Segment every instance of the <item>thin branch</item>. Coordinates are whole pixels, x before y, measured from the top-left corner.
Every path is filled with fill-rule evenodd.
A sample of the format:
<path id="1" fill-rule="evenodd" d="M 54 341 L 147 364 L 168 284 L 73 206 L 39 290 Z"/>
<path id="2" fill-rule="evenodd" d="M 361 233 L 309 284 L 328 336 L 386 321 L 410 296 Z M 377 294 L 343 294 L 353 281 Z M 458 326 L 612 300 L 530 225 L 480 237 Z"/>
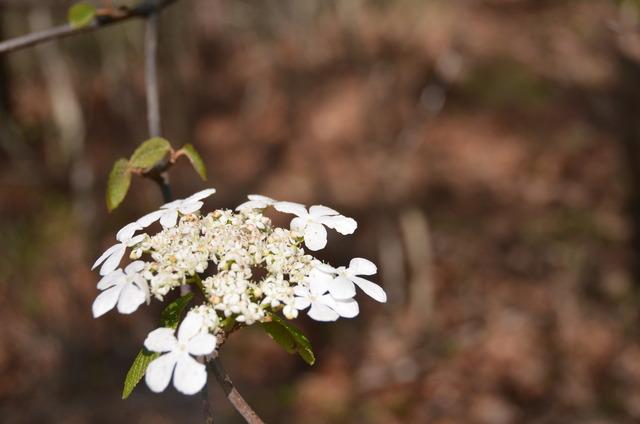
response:
<path id="1" fill-rule="evenodd" d="M 214 424 L 214 419 L 210 402 L 209 403 L 208 382 L 203 388 L 201 393 L 202 397 L 202 406 L 204 418 L 204 424 Z"/>
<path id="2" fill-rule="evenodd" d="M 217 355 L 209 361 L 209 366 L 225 393 L 227 398 L 235 408 L 242 416 L 248 424 L 265 424 L 262 420 L 241 395 L 235 387 L 230 377 L 226 373 L 222 365 L 218 356 Z"/>
<path id="3" fill-rule="evenodd" d="M 79 27 L 74 27 L 69 24 L 65 24 L 52 28 L 0 42 L 0 54 L 19 50 L 49 41 L 63 38 L 99 29 L 113 24 L 120 23 L 135 18 L 145 18 L 163 9 L 178 0 L 148 0 L 133 8 L 121 8 L 113 10 L 108 9 L 100 10 L 93 22 L 87 26 Z"/>
<path id="4" fill-rule="evenodd" d="M 145 47 L 145 64 L 146 86 L 147 112 L 149 132 L 151 137 L 159 137 L 161 133 L 160 108 L 157 65 L 158 35 L 158 25 L 159 17 L 158 13 L 152 13 L 146 20 Z"/>
<path id="5" fill-rule="evenodd" d="M 59 39 L 97 29 L 134 18 L 146 18 L 145 53 L 145 65 L 147 110 L 149 133 L 151 137 L 161 136 L 160 104 L 158 86 L 157 63 L 158 33 L 158 15 L 161 10 L 178 0 L 148 0 L 133 9 L 122 9 L 101 11 L 91 24 L 80 28 L 74 28 L 68 24 L 8 40 L 0 43 L 0 54 L 22 49 L 52 40 Z M 208 364 L 225 393 L 228 399 L 235 408 L 249 424 L 265 424 L 238 392 L 229 376 L 225 372 L 217 355 L 208 360 Z M 161 190 L 164 201 L 169 202 L 173 200 L 167 170 L 169 166 L 168 162 L 155 168 L 144 175 L 156 182 Z M 203 389 L 203 407 L 206 424 L 213 424 L 213 417 L 208 397 L 208 390 Z M 191 288 L 187 285 L 182 285 L 180 294 L 186 294 Z"/>

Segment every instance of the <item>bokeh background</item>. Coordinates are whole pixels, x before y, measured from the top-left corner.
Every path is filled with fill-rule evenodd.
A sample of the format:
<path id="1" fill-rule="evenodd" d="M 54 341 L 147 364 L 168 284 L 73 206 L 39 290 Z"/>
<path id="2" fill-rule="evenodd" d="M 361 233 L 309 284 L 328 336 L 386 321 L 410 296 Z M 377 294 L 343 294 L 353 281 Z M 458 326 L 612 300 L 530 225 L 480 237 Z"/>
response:
<path id="1" fill-rule="evenodd" d="M 161 95 L 164 134 L 176 147 L 191 141 L 202 153 L 209 170 L 209 183 L 201 182 L 185 161 L 171 169 L 175 194 L 181 198 L 209 185 L 219 190 L 206 207 L 233 207 L 251 192 L 304 203 L 330 205 L 359 221 L 355 237 L 332 235 L 322 256 L 338 266 L 359 255 L 379 264 L 377 280 L 390 294 L 383 306 L 361 296 L 361 316 L 332 325 L 299 320 L 314 345 L 318 360 L 314 368 L 285 353 L 258 329 L 234 334 L 221 355 L 226 368 L 250 403 L 269 423 L 461 423 L 494 424 L 527 423 L 640 423 L 640 21 L 637 1 L 586 0 L 183 0 L 163 13 L 161 27 Z M 120 400 L 122 378 L 148 331 L 157 325 L 158 304 L 130 316 L 109 315 L 93 321 L 90 312 L 98 276 L 88 268 L 111 242 L 118 227 L 159 206 L 161 193 L 150 182 L 136 179 L 122 207 L 108 215 L 103 198 L 110 166 L 146 138 L 142 22 L 132 22 L 0 57 L 0 423 L 202 423 L 201 398 L 181 396 L 172 389 L 154 396 L 142 384 L 127 402 Z M 64 22 L 69 0 L 0 0 L 0 38 L 8 38 Z M 215 383 L 210 386 L 217 422 L 241 423 Z"/>

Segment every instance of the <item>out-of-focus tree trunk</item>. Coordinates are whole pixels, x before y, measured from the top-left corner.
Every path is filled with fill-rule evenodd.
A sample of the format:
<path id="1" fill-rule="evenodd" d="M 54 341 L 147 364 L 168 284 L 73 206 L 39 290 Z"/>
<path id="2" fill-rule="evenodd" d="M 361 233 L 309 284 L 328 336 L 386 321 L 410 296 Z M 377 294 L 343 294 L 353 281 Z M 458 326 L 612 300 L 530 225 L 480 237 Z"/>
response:
<path id="1" fill-rule="evenodd" d="M 7 57 L 4 55 L 0 55 L 0 125 L 5 122 L 6 117 L 11 111 L 10 103 L 9 80 L 9 76 L 7 62 Z M 4 23 L 4 16 L 6 7 L 0 4 L 0 39 L 6 38 Z"/>
<path id="2" fill-rule="evenodd" d="M 615 121 L 621 148 L 622 162 L 625 169 L 627 186 L 627 199 L 626 204 L 630 227 L 630 240 L 632 251 L 631 265 L 632 269 L 632 275 L 636 285 L 640 286 L 640 55 L 636 55 L 625 43 L 619 43 L 616 50 L 617 64 L 617 81 L 613 94 L 616 106 Z"/>

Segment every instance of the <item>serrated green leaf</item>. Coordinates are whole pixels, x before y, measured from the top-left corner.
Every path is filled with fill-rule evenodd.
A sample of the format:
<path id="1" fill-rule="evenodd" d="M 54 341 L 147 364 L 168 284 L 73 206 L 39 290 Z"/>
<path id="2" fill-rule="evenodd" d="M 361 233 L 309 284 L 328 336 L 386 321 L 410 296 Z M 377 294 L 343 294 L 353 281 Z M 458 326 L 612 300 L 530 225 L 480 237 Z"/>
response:
<path id="1" fill-rule="evenodd" d="M 126 375 L 122 395 L 122 399 L 127 399 L 143 377 L 149 364 L 154 360 L 160 356 L 160 353 L 148 351 L 146 348 L 142 348 L 138 353 Z"/>
<path id="2" fill-rule="evenodd" d="M 189 160 L 196 171 L 203 180 L 207 180 L 207 172 L 206 167 L 202 158 L 195 148 L 192 144 L 186 144 L 182 147 L 181 151 Z"/>
<path id="3" fill-rule="evenodd" d="M 297 353 L 304 361 L 310 365 L 315 364 L 315 357 L 310 343 L 307 337 L 296 327 L 274 314 L 270 314 L 273 321 L 262 323 L 262 327 L 273 340 L 284 348 L 289 353 Z"/>
<path id="4" fill-rule="evenodd" d="M 161 322 L 161 326 L 164 327 L 176 328 L 180 320 L 180 317 L 182 313 L 194 297 L 194 293 L 188 293 L 176 299 L 164 308 L 166 309 L 162 311 L 160 320 Z"/>
<path id="5" fill-rule="evenodd" d="M 79 2 L 70 7 L 68 11 L 68 21 L 71 26 L 75 28 L 79 28 L 84 27 L 88 25 L 93 21 L 97 11 L 95 6 L 91 4 L 84 2 Z"/>
<path id="6" fill-rule="evenodd" d="M 142 143 L 134 152 L 130 159 L 130 166 L 136 168 L 147 170 L 151 168 L 163 159 L 171 149 L 170 143 L 165 139 L 158 137 L 154 137 Z"/>
<path id="7" fill-rule="evenodd" d="M 131 175 L 129 167 L 129 161 L 123 158 L 116 161 L 109 175 L 106 194 L 106 202 L 108 210 L 111 211 L 115 209 L 125 198 L 131 183 Z"/>
<path id="8" fill-rule="evenodd" d="M 161 355 L 156 352 L 151 352 L 143 347 L 138 353 L 126 375 L 122 395 L 122 399 L 128 398 L 145 374 L 148 366 L 153 360 Z M 189 293 L 171 302 L 162 312 L 160 321 L 162 327 L 169 327 L 175 329 L 180 321 L 180 318 L 184 310 L 193 298 L 193 293 Z"/>

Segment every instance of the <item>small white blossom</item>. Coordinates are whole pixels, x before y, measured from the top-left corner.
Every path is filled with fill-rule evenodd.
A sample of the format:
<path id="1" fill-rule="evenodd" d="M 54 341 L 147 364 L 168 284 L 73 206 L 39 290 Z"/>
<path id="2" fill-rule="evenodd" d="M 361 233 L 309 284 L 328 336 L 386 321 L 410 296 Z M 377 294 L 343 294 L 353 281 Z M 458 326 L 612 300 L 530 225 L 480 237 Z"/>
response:
<path id="1" fill-rule="evenodd" d="M 291 229 L 304 235 L 305 244 L 310 250 L 315 251 L 323 249 L 327 243 L 327 232 L 325 226 L 334 229 L 344 235 L 352 234 L 357 229 L 357 223 L 354 219 L 343 216 L 333 209 L 320 205 L 311 206 L 308 212 L 304 205 L 291 202 L 277 202 L 274 206 L 277 211 L 297 215 L 291 222 Z"/>
<path id="2" fill-rule="evenodd" d="M 124 272 L 120 269 L 114 271 L 108 274 L 101 279 L 97 286 L 102 292 L 95 300 L 92 306 L 93 316 L 96 318 L 104 314 L 112 309 L 117 305 L 117 310 L 123 314 L 132 314 L 143 303 L 149 300 L 149 289 L 146 281 L 140 273 L 146 265 L 141 261 L 135 261 L 127 266 Z"/>
<path id="3" fill-rule="evenodd" d="M 308 313 L 309 317 L 317 321 L 334 321 L 339 318 L 339 314 L 330 307 L 335 302 L 328 293 L 326 294 L 329 284 L 331 281 L 331 277 L 325 274 L 312 269 L 309 279 L 308 285 L 297 285 L 293 290 L 295 295 L 294 304 L 296 309 L 303 310 L 310 307 Z"/>
<path id="4" fill-rule="evenodd" d="M 200 391 L 206 383 L 207 377 L 206 367 L 191 356 L 207 355 L 213 352 L 216 346 L 216 337 L 203 330 L 203 317 L 197 314 L 189 313 L 180 326 L 177 339 L 172 328 L 159 328 L 151 332 L 144 341 L 144 345 L 149 351 L 165 353 L 150 363 L 146 371 L 145 378 L 146 383 L 153 392 L 162 392 L 168 385 L 172 375 L 174 387 L 179 391 L 188 395 L 194 394 Z"/>
<path id="5" fill-rule="evenodd" d="M 277 201 L 271 198 L 265 196 L 253 194 L 248 196 L 249 200 L 243 203 L 236 208 L 237 211 L 245 210 L 250 209 L 264 209 L 270 206 L 273 206 Z"/>
<path id="6" fill-rule="evenodd" d="M 329 291 L 332 297 L 337 300 L 343 300 L 352 298 L 355 294 L 355 287 L 356 285 L 368 295 L 378 302 L 384 303 L 388 300 L 385 291 L 378 285 L 359 276 L 362 275 L 374 275 L 377 271 L 377 266 L 372 262 L 363 258 L 355 258 L 351 260 L 348 268 L 343 266 L 338 268 L 334 268 L 326 264 L 316 264 L 317 269 L 331 274 L 335 274 L 335 277 L 329 286 Z"/>
<path id="7" fill-rule="evenodd" d="M 160 224 L 165 228 L 171 228 L 175 226 L 177 222 L 179 213 L 185 215 L 199 211 L 203 205 L 202 200 L 210 196 L 217 191 L 213 188 L 200 191 L 185 199 L 180 199 L 165 204 L 157 211 L 148 214 L 139 219 L 137 222 L 141 225 L 145 227 L 156 221 L 160 220 Z"/>
<path id="8" fill-rule="evenodd" d="M 92 267 L 94 269 L 101 264 L 100 273 L 103 276 L 108 274 L 115 270 L 119 265 L 125 253 L 127 248 L 135 245 L 140 242 L 145 238 L 145 234 L 134 236 L 136 231 L 143 229 L 141 225 L 136 222 L 125 225 L 117 234 L 116 238 L 119 242 L 108 249 L 96 260 Z"/>

